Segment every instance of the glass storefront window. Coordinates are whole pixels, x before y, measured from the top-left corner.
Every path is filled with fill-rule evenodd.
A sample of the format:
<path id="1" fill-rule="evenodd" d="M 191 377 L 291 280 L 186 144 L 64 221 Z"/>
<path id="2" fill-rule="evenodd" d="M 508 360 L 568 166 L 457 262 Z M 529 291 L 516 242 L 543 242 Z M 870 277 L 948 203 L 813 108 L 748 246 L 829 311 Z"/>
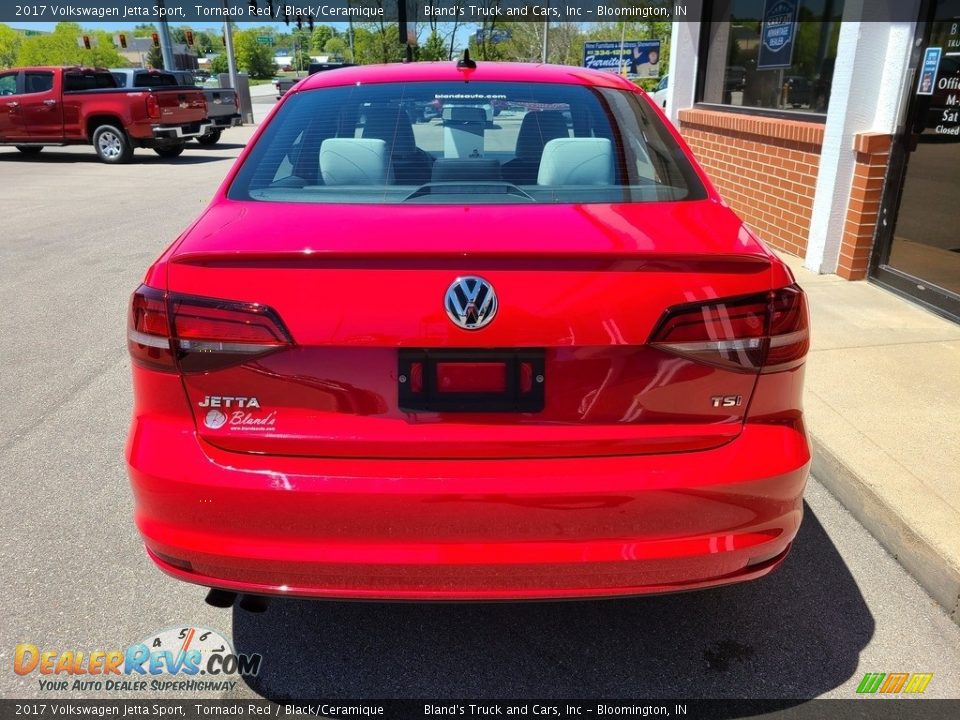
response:
<path id="1" fill-rule="evenodd" d="M 698 102 L 750 108 L 825 114 L 829 100 L 844 0 L 715 0 L 708 11 L 709 24 L 706 58 L 701 58 L 704 74 Z"/>
<path id="2" fill-rule="evenodd" d="M 907 76 L 910 101 L 902 132 L 893 148 L 893 170 L 888 177 L 888 198 L 899 201 L 891 231 L 881 229 L 873 274 L 880 282 L 913 296 L 955 318 L 960 317 L 960 231 L 957 220 L 957 208 L 960 201 L 960 39 L 960 0 L 935 0 L 927 5 L 928 13 L 918 27 L 918 44 L 917 72 Z M 936 59 L 932 73 L 926 70 L 926 58 L 932 50 Z"/>

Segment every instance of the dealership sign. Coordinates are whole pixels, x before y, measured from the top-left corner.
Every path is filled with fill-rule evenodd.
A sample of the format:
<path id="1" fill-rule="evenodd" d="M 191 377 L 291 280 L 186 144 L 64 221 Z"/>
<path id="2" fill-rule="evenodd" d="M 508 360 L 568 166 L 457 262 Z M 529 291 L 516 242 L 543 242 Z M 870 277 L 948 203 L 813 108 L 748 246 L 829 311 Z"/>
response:
<path id="1" fill-rule="evenodd" d="M 618 73 L 626 72 L 631 75 L 643 78 L 660 77 L 660 40 L 630 40 L 622 43 L 617 41 L 601 42 L 586 42 L 584 46 L 583 66 L 592 69 Z"/>
<path id="2" fill-rule="evenodd" d="M 790 67 L 796 38 L 798 5 L 797 0 L 766 0 L 761 31 L 761 38 L 757 69 L 773 69 Z"/>

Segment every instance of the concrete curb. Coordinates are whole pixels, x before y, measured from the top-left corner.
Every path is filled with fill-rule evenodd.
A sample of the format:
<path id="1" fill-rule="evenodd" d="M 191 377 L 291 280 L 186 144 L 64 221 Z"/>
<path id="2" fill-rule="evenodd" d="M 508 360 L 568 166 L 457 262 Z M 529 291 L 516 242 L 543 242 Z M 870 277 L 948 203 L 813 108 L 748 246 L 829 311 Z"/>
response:
<path id="1" fill-rule="evenodd" d="M 960 571 L 943 555 L 920 535 L 851 468 L 838 458 L 814 432 L 809 432 L 813 457 L 811 472 L 915 579 L 947 613 L 953 622 L 960 625 Z"/>

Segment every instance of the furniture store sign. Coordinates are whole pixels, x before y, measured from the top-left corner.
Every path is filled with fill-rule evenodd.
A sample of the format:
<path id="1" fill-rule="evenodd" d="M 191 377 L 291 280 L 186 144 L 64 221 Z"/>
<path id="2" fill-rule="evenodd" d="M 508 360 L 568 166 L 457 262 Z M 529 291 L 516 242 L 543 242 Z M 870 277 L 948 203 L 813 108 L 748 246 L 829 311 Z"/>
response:
<path id="1" fill-rule="evenodd" d="M 632 40 L 621 42 L 616 41 L 602 42 L 585 42 L 584 47 L 583 66 L 587 68 L 630 75 L 641 78 L 657 78 L 660 74 L 660 40 Z"/>

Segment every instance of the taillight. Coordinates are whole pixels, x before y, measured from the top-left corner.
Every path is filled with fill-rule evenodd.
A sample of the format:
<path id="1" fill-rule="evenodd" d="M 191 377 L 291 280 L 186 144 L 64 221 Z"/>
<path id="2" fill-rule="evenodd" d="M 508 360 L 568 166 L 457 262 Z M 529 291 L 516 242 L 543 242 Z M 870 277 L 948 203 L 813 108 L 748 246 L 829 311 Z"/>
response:
<path id="1" fill-rule="evenodd" d="M 128 347 L 132 360 L 139 365 L 154 369 L 171 371 L 176 369 L 175 359 L 171 349 L 166 301 L 162 292 L 146 286 L 142 286 L 132 295 L 128 317 Z"/>
<path id="2" fill-rule="evenodd" d="M 166 293 L 142 285 L 132 296 L 128 330 L 128 346 L 134 362 L 155 369 L 193 372 L 219 369 L 292 345 L 292 339 L 280 319 L 273 310 L 263 305 Z"/>
<path id="3" fill-rule="evenodd" d="M 236 110 L 239 112 L 240 106 L 239 99 L 239 95 L 235 92 L 234 91 L 233 99 Z"/>
<path id="4" fill-rule="evenodd" d="M 154 94 L 150 93 L 147 93 L 146 100 L 146 108 L 148 117 L 155 119 L 160 119 L 161 115 L 159 102 Z"/>
<path id="5" fill-rule="evenodd" d="M 659 348 L 709 364 L 731 369 L 769 373 L 791 369 L 802 364 L 809 347 L 808 313 L 805 295 L 798 286 L 789 287 L 756 295 L 675 307 L 669 310 L 651 337 L 650 343 Z"/>

